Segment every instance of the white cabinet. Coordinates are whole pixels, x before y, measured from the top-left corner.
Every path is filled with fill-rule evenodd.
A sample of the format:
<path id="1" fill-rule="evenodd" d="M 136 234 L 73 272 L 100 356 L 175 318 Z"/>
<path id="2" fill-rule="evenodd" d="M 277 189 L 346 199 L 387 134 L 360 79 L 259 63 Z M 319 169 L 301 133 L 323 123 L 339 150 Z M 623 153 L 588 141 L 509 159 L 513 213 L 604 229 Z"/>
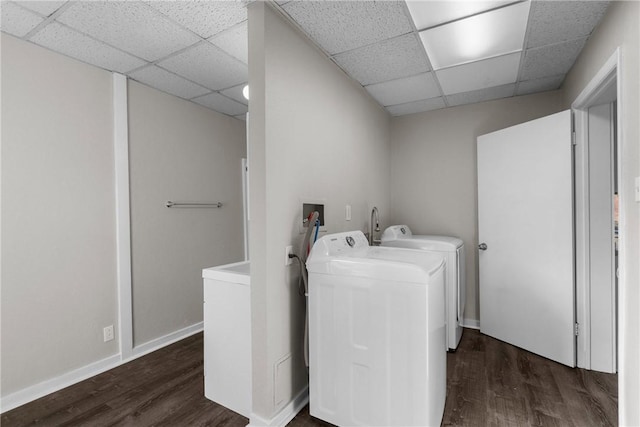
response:
<path id="1" fill-rule="evenodd" d="M 205 397 L 248 418 L 251 411 L 251 377 L 250 288 L 249 261 L 203 269 L 204 293 L 204 351 Z"/>

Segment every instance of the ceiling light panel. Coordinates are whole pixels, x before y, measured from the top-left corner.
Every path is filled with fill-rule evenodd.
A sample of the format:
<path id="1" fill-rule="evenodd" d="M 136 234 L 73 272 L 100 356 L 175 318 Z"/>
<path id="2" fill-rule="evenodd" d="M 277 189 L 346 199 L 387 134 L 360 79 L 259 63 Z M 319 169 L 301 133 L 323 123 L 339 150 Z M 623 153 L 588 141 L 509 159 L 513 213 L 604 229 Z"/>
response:
<path id="1" fill-rule="evenodd" d="M 225 89 L 248 80 L 248 70 L 247 65 L 232 57 L 206 41 L 199 44 L 165 60 L 158 62 L 159 66 L 166 69 L 213 90 Z"/>
<path id="2" fill-rule="evenodd" d="M 227 53 L 243 62 L 243 63 L 248 64 L 248 34 L 247 21 L 246 21 L 209 39 L 209 41 Z"/>
<path id="3" fill-rule="evenodd" d="M 531 6 L 529 26 L 529 33 L 527 37 L 527 48 L 535 47 L 587 37 L 605 14 L 610 1 L 583 1 L 579 2 L 563 1 L 534 1 Z"/>
<path id="4" fill-rule="evenodd" d="M 436 71 L 436 74 L 444 93 L 448 95 L 508 84 L 516 82 L 521 55 L 521 52 L 511 54 L 484 60 Z"/>
<path id="5" fill-rule="evenodd" d="M 194 102 L 222 113 L 234 116 L 246 113 L 248 110 L 247 106 L 246 106 L 228 98 L 218 93 L 212 93 L 207 95 L 193 99 Z"/>
<path id="6" fill-rule="evenodd" d="M 434 98 L 412 102 L 396 105 L 385 107 L 388 112 L 393 116 L 398 116 L 422 112 L 430 111 L 447 107 L 442 97 L 437 97 L 439 98 Z"/>
<path id="7" fill-rule="evenodd" d="M 336 63 L 352 77 L 363 85 L 371 84 L 400 78 L 425 72 L 429 70 L 428 62 L 418 38 L 415 34 L 412 33 L 370 45 L 337 55 L 333 57 Z"/>
<path id="8" fill-rule="evenodd" d="M 399 104 L 413 101 L 437 97 L 441 95 L 432 73 L 425 73 L 414 76 L 385 82 L 367 86 L 365 88 L 381 105 L 386 106 Z"/>
<path id="9" fill-rule="evenodd" d="M 346 51 L 411 32 L 412 28 L 409 19 L 405 13 L 403 2 L 399 1 L 292 1 L 283 5 L 283 9 L 290 15 L 313 40 L 331 55 Z"/>
<path id="10" fill-rule="evenodd" d="M 423 31 L 419 33 L 433 67 L 436 70 L 522 50 L 523 46 L 530 4 L 529 2 L 523 2 Z"/>
<path id="11" fill-rule="evenodd" d="M 418 31 L 428 28 L 467 17 L 512 3 L 514 0 L 500 1 L 467 1 L 463 0 L 427 1 L 406 1 L 407 7 L 416 27 Z"/>
<path id="12" fill-rule="evenodd" d="M 244 3 L 240 1 L 228 1 L 151 1 L 147 2 L 149 5 L 180 24 L 204 38 L 207 38 L 223 31 L 247 19 L 247 12 Z"/>
<path id="13" fill-rule="evenodd" d="M 209 90 L 185 79 L 153 65 L 151 65 L 129 74 L 131 78 L 152 87 L 168 93 L 183 98 L 188 99 L 202 95 L 209 92 Z"/>
<path id="14" fill-rule="evenodd" d="M 193 44 L 200 40 L 195 34 L 170 21 L 164 16 L 144 3 L 135 1 L 130 2 L 118 1 L 79 1 L 74 3 L 59 16 L 57 20 L 94 38 L 146 60 L 153 61 Z"/>
<path id="15" fill-rule="evenodd" d="M 20 7 L 12 3 L 6 2 L 2 2 L 1 24 L 0 29 L 5 32 L 21 38 L 28 33 L 43 21 L 43 19 L 35 14 Z"/>
<path id="16" fill-rule="evenodd" d="M 95 40 L 56 22 L 52 22 L 30 38 L 30 41 L 76 59 L 111 71 L 116 71 L 121 73 L 125 73 L 146 64 L 146 62 L 142 60 Z"/>

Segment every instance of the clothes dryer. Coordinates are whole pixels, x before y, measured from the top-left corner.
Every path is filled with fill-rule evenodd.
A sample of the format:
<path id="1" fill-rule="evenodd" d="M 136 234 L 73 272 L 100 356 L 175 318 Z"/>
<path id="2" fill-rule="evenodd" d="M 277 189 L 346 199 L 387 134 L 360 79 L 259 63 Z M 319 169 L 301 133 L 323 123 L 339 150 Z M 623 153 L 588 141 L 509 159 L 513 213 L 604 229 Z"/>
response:
<path id="1" fill-rule="evenodd" d="M 465 254 L 463 241 L 456 237 L 433 235 L 413 235 L 410 228 L 406 225 L 395 225 L 387 228 L 381 236 L 381 244 L 385 247 L 395 247 L 416 249 L 444 256 L 447 264 L 445 277 L 446 301 L 447 346 L 452 351 L 457 348 L 463 333 L 463 319 L 466 300 Z"/>

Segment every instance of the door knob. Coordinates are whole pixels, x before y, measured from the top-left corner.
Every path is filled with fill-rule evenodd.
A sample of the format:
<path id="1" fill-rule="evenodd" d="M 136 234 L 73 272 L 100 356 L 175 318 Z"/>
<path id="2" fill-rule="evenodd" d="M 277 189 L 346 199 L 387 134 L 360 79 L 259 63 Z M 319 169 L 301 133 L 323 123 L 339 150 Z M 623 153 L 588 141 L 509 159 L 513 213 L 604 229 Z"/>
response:
<path id="1" fill-rule="evenodd" d="M 487 250 L 487 245 L 486 243 L 482 243 L 478 245 L 478 249 L 481 250 Z"/>

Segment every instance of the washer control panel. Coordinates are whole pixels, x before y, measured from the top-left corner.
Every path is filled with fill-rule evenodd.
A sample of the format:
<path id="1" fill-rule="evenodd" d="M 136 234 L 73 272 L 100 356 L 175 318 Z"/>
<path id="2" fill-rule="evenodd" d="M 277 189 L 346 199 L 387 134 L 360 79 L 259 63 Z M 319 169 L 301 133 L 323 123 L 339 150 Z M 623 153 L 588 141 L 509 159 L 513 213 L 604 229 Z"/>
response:
<path id="1" fill-rule="evenodd" d="M 321 238 L 314 244 L 312 252 L 321 253 L 326 256 L 333 256 L 358 251 L 369 246 L 368 242 L 364 234 L 359 230 L 357 231 L 345 232 L 328 235 Z"/>

